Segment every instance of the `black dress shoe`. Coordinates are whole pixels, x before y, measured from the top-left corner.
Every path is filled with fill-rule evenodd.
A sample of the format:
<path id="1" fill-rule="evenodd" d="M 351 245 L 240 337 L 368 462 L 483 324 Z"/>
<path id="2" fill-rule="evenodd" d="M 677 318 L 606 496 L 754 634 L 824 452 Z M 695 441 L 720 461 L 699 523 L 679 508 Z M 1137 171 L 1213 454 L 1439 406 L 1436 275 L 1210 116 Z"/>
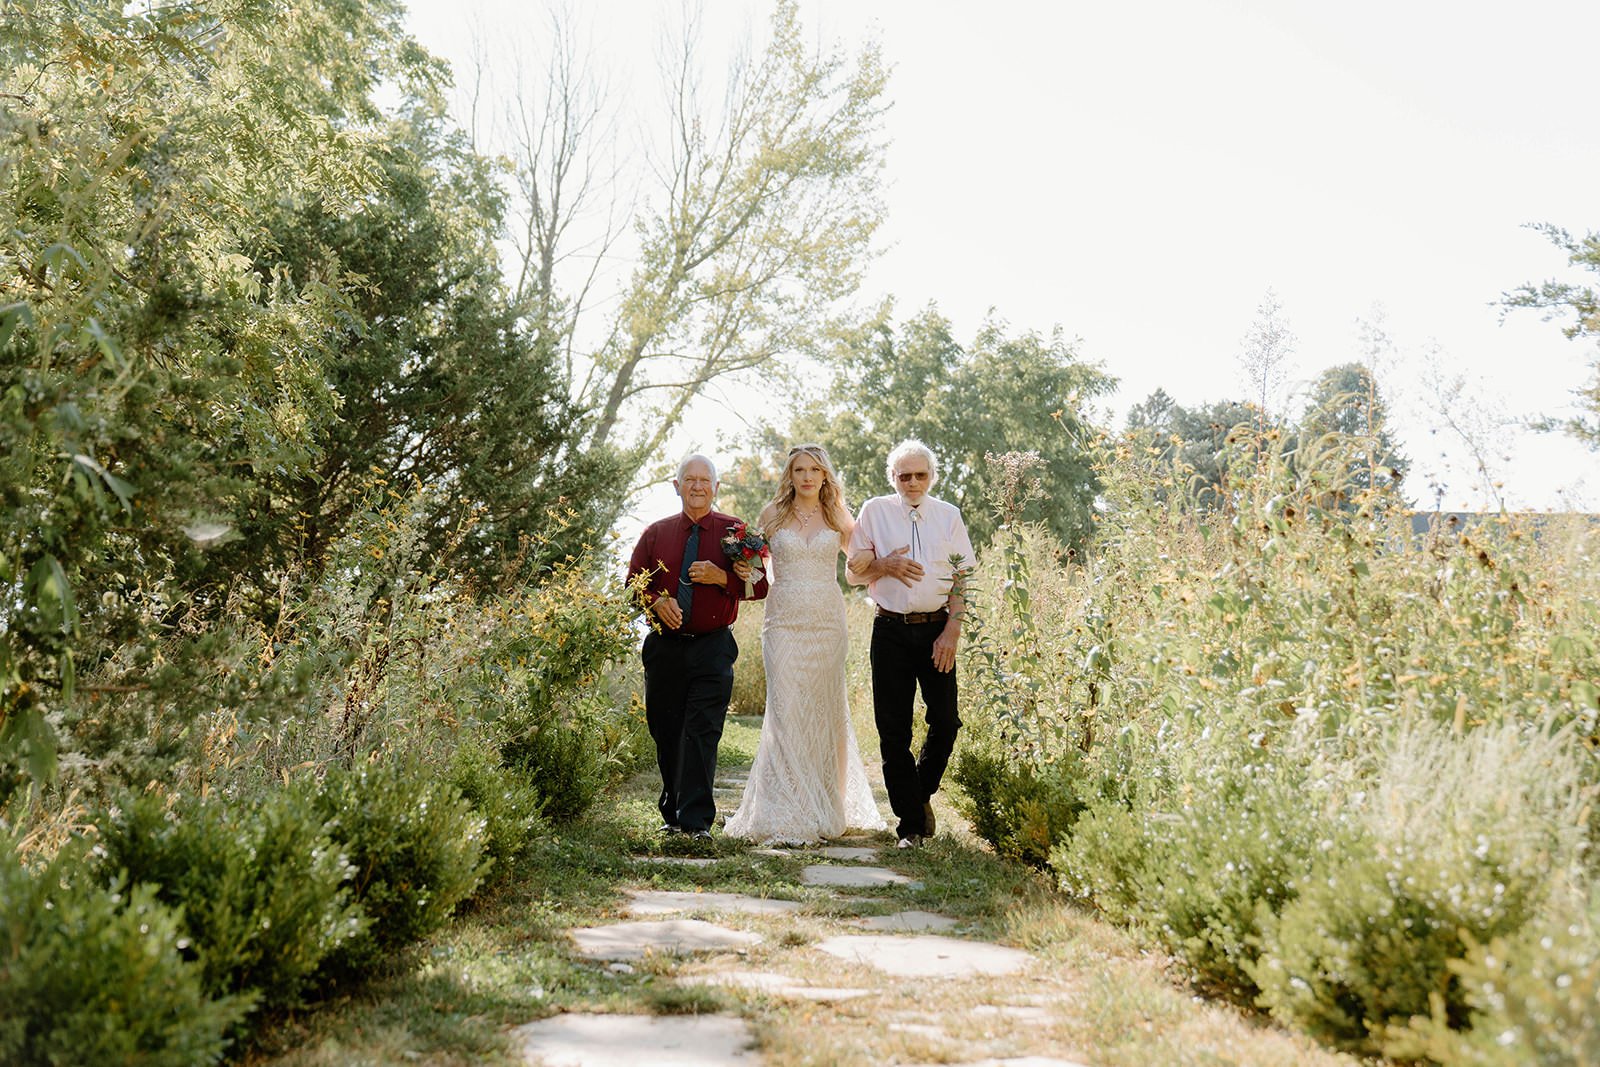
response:
<path id="1" fill-rule="evenodd" d="M 675 835 L 683 833 L 682 829 L 678 824 L 670 823 L 663 823 L 659 828 L 658 832 L 664 835 Z"/>
<path id="2" fill-rule="evenodd" d="M 709 829 L 699 829 L 701 830 L 688 831 L 688 836 L 693 840 L 698 840 L 709 841 L 713 838 Z M 681 830 L 678 832 L 686 832 Z"/>

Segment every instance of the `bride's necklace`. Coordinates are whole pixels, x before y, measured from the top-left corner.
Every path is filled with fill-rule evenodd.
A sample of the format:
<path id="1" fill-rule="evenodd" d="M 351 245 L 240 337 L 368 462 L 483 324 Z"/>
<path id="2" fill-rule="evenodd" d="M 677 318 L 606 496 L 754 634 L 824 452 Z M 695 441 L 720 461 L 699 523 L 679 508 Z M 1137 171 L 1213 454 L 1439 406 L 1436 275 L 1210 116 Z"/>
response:
<path id="1" fill-rule="evenodd" d="M 804 533 L 807 529 L 812 519 L 816 517 L 819 509 L 815 508 L 808 513 L 803 513 L 796 508 L 794 514 L 801 532 Z"/>

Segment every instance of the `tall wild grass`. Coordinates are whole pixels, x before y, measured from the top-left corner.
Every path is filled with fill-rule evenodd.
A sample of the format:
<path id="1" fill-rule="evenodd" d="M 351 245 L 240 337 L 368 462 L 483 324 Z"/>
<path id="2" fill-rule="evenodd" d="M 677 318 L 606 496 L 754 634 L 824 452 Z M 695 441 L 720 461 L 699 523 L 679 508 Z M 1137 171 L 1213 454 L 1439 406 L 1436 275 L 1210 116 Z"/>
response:
<path id="1" fill-rule="evenodd" d="M 1402 502 L 1361 478 L 1362 442 L 1330 435 L 1287 457 L 1274 437 L 1239 429 L 1220 506 L 1202 508 L 1186 490 L 1187 471 L 1162 467 L 1137 440 L 1107 445 L 1101 469 L 1105 490 L 1094 551 L 1070 565 L 1040 531 L 1008 522 L 972 584 L 975 610 L 964 652 L 970 711 L 956 774 L 979 829 L 1001 849 L 1052 869 L 1063 887 L 1111 917 L 1142 929 L 1186 962 L 1197 982 L 1355 1051 L 1466 1062 L 1594 1062 L 1600 1054 L 1595 882 L 1596 792 L 1600 777 L 1600 526 L 1579 517 L 1548 517 L 1536 525 L 1509 515 L 1417 536 Z M 1003 513 L 1036 488 L 1026 456 L 1004 456 Z"/>

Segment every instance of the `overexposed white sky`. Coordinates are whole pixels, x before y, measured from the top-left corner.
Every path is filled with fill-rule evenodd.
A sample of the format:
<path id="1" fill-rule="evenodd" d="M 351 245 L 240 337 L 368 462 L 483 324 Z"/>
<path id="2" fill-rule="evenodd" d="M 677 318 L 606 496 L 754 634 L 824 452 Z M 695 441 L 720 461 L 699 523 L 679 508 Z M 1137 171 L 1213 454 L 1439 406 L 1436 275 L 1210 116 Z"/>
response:
<path id="1" fill-rule="evenodd" d="M 875 37 L 890 65 L 886 225 L 861 303 L 890 293 L 902 318 L 933 301 L 966 340 L 991 308 L 1015 330 L 1063 328 L 1081 356 L 1122 380 L 1106 416 L 1118 426 L 1127 407 L 1160 386 L 1185 405 L 1249 395 L 1237 356 L 1262 298 L 1274 290 L 1297 341 L 1288 376 L 1302 387 L 1328 365 L 1362 358 L 1356 320 L 1380 315 L 1394 346 L 1376 367 L 1413 470 L 1405 489 L 1418 505 L 1466 508 L 1488 507 L 1468 459 L 1425 395 L 1426 352 L 1446 373 L 1467 379 L 1457 419 L 1563 413 L 1586 376 L 1591 344 L 1569 341 L 1532 311 L 1503 316 L 1498 297 L 1523 283 L 1567 274 L 1562 253 L 1523 224 L 1548 221 L 1577 232 L 1600 228 L 1600 137 L 1590 51 L 1600 36 L 1600 5 L 1589 0 L 1410 2 L 1406 0 L 1154 0 L 1125 3 L 1000 0 L 801 0 L 802 19 L 814 40 L 852 47 Z M 659 114 L 656 39 L 682 19 L 682 5 L 648 0 L 581 0 L 570 8 L 595 65 L 638 116 Z M 1486 433 L 1509 507 L 1600 509 L 1600 457 L 1566 440 L 1501 428 Z M 411 0 L 411 32 L 461 72 L 469 69 L 474 32 L 536 65 L 550 16 L 537 1 Z M 716 57 L 747 30 L 761 36 L 769 4 L 711 0 L 703 5 L 708 92 L 721 84 Z M 706 405 L 680 444 L 714 450 L 739 415 Z"/>

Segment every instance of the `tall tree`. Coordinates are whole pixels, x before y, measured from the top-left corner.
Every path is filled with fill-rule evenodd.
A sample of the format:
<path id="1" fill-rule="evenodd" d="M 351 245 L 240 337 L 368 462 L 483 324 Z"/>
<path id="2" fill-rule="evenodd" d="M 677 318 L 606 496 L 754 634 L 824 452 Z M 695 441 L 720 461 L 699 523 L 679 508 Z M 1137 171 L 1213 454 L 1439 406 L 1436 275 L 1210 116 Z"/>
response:
<path id="1" fill-rule="evenodd" d="M 266 205 L 317 198 L 336 210 L 354 210 L 374 185 L 379 169 L 371 147 L 378 113 L 368 97 L 380 81 L 418 91 L 439 73 L 400 33 L 401 10 L 394 3 L 333 0 L 286 9 L 264 0 L 207 0 L 135 10 L 54 0 L 12 0 L 0 36 L 0 166 L 8 193 L 0 239 L 0 584 L 13 591 L 0 606 L 0 754 L 26 757 L 35 775 L 48 773 L 55 742 L 49 722 L 72 697 L 79 671 L 115 649 L 144 649 L 128 666 L 151 668 L 155 653 L 142 639 L 186 613 L 222 610 L 168 584 L 171 570 L 192 564 L 215 528 L 211 513 L 257 471 L 303 471 L 316 457 L 308 438 L 337 415 L 338 400 L 319 371 L 324 345 L 350 317 L 338 277 L 297 287 L 278 275 L 264 283 L 247 253 Z"/>
<path id="2" fill-rule="evenodd" d="M 1160 463 L 1172 466 L 1183 483 L 1181 488 L 1198 507 L 1209 510 L 1225 506 L 1229 469 L 1241 456 L 1256 454 L 1256 440 L 1265 425 L 1269 432 L 1285 433 L 1287 429 L 1272 422 L 1255 404 L 1247 401 L 1216 401 L 1190 408 L 1178 404 L 1159 388 L 1144 401 L 1131 407 L 1127 417 L 1127 430 L 1147 446 L 1157 450 Z"/>
<path id="3" fill-rule="evenodd" d="M 356 212 L 331 211 L 319 201 L 297 205 L 269 221 L 269 240 L 256 261 L 303 286 L 334 265 L 360 282 L 349 294 L 355 320 L 332 341 L 326 379 L 342 400 L 338 419 L 316 436 L 317 464 L 284 482 L 262 479 L 252 504 L 257 522 L 277 516 L 281 529 L 271 554 L 257 547 L 238 562 L 271 573 L 288 554 L 316 566 L 378 482 L 391 486 L 428 486 L 426 534 L 433 559 L 450 543 L 458 553 L 449 560 L 493 582 L 512 561 L 535 566 L 577 553 L 610 518 L 611 503 L 620 492 L 618 467 L 606 449 L 581 448 L 591 422 L 570 403 L 556 353 L 519 323 L 517 309 L 497 270 L 493 242 L 500 229 L 500 196 L 486 163 L 441 123 L 440 113 L 421 99 L 390 123 L 381 155 L 382 181 Z"/>
<path id="4" fill-rule="evenodd" d="M 901 438 L 919 437 L 937 453 L 941 464 L 935 494 L 962 507 L 975 542 L 990 541 L 997 525 L 991 498 L 999 487 L 986 456 L 1019 451 L 1039 452 L 1044 498 L 1032 502 L 1029 516 L 1044 522 L 1069 548 L 1080 548 L 1090 534 L 1092 501 L 1098 486 L 1092 466 L 1092 429 L 1084 414 L 1091 401 L 1109 392 L 1115 382 L 1100 369 L 1080 361 L 1058 330 L 1047 337 L 1029 332 L 1011 335 L 1000 321 L 985 322 L 970 345 L 962 346 L 952 337 L 949 322 L 931 308 L 896 328 L 886 324 L 850 348 L 827 401 L 792 421 L 788 436 L 794 441 L 815 440 L 829 447 L 853 503 L 889 491 L 884 465 L 887 453 Z"/>
<path id="5" fill-rule="evenodd" d="M 797 354 L 820 355 L 841 320 L 843 302 L 854 290 L 883 210 L 879 181 L 885 72 L 875 47 L 849 59 L 838 51 L 808 49 L 794 0 L 775 5 L 766 46 L 755 59 L 735 62 L 718 108 L 708 107 L 701 94 L 697 34 L 691 22 L 666 65 L 665 127 L 646 169 L 652 180 L 631 208 L 637 249 L 630 274 L 597 343 L 583 348 L 581 321 L 594 275 L 586 271 L 566 290 L 560 284 L 562 264 L 572 252 L 579 217 L 597 208 L 593 139 L 607 134 L 601 103 L 566 46 L 556 49 L 541 108 L 516 111 L 519 239 L 530 318 L 537 332 L 551 332 L 571 352 L 572 397 L 598 411 L 588 441 L 629 454 L 635 470 L 667 440 L 691 403 L 722 377 L 747 374 Z"/>
<path id="6" fill-rule="evenodd" d="M 1345 363 L 1325 369 L 1314 382 L 1299 428 L 1298 455 L 1302 463 L 1309 461 L 1308 451 L 1337 454 L 1339 469 L 1335 475 L 1342 489 L 1358 495 L 1363 490 L 1397 488 L 1409 464 L 1388 431 L 1387 406 L 1372 372 L 1362 363 Z"/>
<path id="7" fill-rule="evenodd" d="M 1502 298 L 1508 307 L 1529 307 L 1543 310 L 1547 316 L 1569 319 L 1564 329 L 1566 336 L 1600 342 L 1600 294 L 1591 286 L 1547 279 L 1544 283 L 1525 285 Z M 1591 378 L 1588 383 L 1574 391 L 1581 413 L 1568 419 L 1542 421 L 1543 429 L 1559 429 L 1584 442 L 1592 449 L 1600 450 L 1600 349 L 1592 349 L 1590 355 Z M 1600 273 L 1600 233 L 1591 232 L 1578 238 L 1562 228 L 1546 224 L 1535 227 L 1567 254 L 1569 265 L 1594 273 Z"/>

